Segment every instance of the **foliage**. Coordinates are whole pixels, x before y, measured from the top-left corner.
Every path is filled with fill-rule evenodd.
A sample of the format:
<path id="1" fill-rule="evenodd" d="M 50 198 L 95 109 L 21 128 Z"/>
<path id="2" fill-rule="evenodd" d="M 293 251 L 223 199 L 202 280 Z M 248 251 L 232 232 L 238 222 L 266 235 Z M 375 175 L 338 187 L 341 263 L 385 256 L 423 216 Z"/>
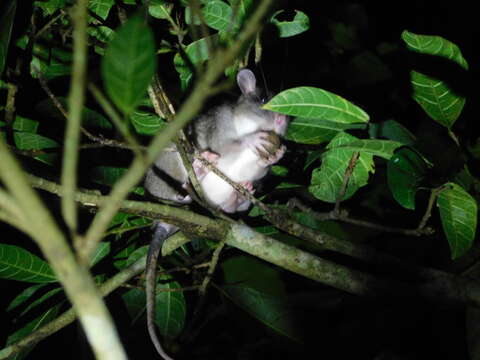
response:
<path id="1" fill-rule="evenodd" d="M 404 118 L 374 118 L 375 105 L 362 106 L 362 97 L 308 85 L 291 87 L 282 91 L 265 103 L 264 109 L 289 115 L 291 122 L 286 136 L 288 153 L 268 181 L 269 191 L 259 192 L 265 202 L 282 211 L 288 210 L 298 223 L 314 231 L 341 239 L 369 240 L 386 228 L 379 227 L 364 234 L 337 218 L 320 221 L 308 210 L 287 208 L 284 195 L 303 194 L 312 210 L 329 209 L 331 217 L 338 216 L 338 206 L 349 206 L 356 214 L 378 216 L 371 220 L 379 225 L 392 224 L 389 231 L 406 234 L 411 230 L 399 219 L 407 219 L 408 226 L 418 223 L 418 235 L 428 236 L 425 219 L 430 218 L 439 238 L 437 248 L 448 243 L 451 260 L 459 259 L 470 252 L 476 235 L 478 180 L 467 159 L 478 160 L 478 143 L 472 147 L 454 132 L 458 123 L 464 123 L 463 110 L 467 99 L 466 90 L 451 84 L 450 77 L 440 71 L 429 72 L 428 63 L 441 64 L 463 74 L 470 69 L 458 45 L 439 36 L 421 35 L 405 30 L 388 51 L 397 52 L 403 41 L 406 47 L 403 55 L 423 55 L 428 66 L 417 70 L 415 62 L 402 64 L 410 74 L 411 97 L 423 111 L 415 121 L 437 126 L 450 137 L 441 138 L 445 143 L 452 139 L 460 165 L 444 170 L 442 159 L 431 155 L 439 150 L 420 141 L 423 134 Z M 186 97 L 218 50 L 234 44 L 256 6 L 252 0 L 152 1 L 148 3 L 149 22 L 144 21 L 145 12 L 136 1 L 94 0 L 88 6 L 89 71 L 97 75 L 95 83 L 102 84 L 117 120 L 96 96 L 90 97 L 83 110 L 82 127 L 95 136 L 84 136 L 79 175 L 80 186 L 96 191 L 109 191 L 127 172 L 132 153 L 121 146 L 112 150 L 105 140 L 123 136 L 121 144 L 131 145 L 128 136 L 148 144 L 148 138 L 164 130 L 169 117 L 159 118 L 147 92 L 155 73 L 174 82 L 167 87 L 175 105 Z M 1 6 L 0 25 L 0 77 L 4 84 L 15 84 L 19 89 L 17 109 L 6 100 L 11 94 L 5 90 L 1 105 L 0 135 L 20 158 L 27 173 L 51 179 L 59 179 L 63 146 L 64 119 L 58 108 L 66 105 L 67 86 L 73 61 L 70 10 L 72 1 L 50 0 L 32 2 L 33 20 L 38 27 L 15 28 L 16 0 L 10 0 Z M 295 343 L 304 341 L 304 334 L 299 330 L 298 309 L 292 306 L 295 288 L 281 269 L 239 252 L 220 260 L 219 272 L 223 275 L 210 290 L 217 295 L 207 306 L 211 316 L 206 323 L 222 318 L 232 304 L 274 334 Z M 11 330 L 6 344 L 14 343 L 56 317 L 65 301 L 52 267 L 28 246 L 11 236 L 0 243 L 0 277 L 28 284 L 10 303 L 7 311 L 11 313 L 21 308 L 18 325 Z M 180 268 L 193 275 L 162 275 L 158 280 L 156 323 L 172 350 L 183 332 L 189 331 L 189 313 L 193 313 L 195 303 L 181 289 L 192 283 L 199 286 L 206 274 L 196 268 L 216 246 L 205 239 L 196 239 L 167 258 L 162 270 Z M 92 273 L 100 279 L 125 269 L 146 253 L 145 240 L 152 220 L 143 214 L 117 213 L 102 241 L 91 256 Z M 332 46 L 356 53 L 350 65 L 354 70 L 379 64 L 376 81 L 389 78 L 390 72 L 377 55 L 359 51 L 356 30 L 342 23 L 330 24 Z M 287 38 L 294 43 L 303 32 L 311 32 L 309 14 L 303 11 L 276 9 L 267 18 L 267 31 L 274 29 L 275 40 L 281 44 Z M 115 315 L 127 317 L 129 322 L 144 324 L 145 296 L 142 279 L 138 278 L 116 292 L 126 311 Z M 299 238 L 281 233 L 262 208 L 254 207 L 241 218 L 256 229 L 286 243 L 308 248 L 312 253 L 322 255 L 317 246 L 303 244 Z M 225 71 L 225 78 L 231 78 L 240 67 L 252 64 L 253 55 L 260 56 L 259 44 L 251 41 L 243 53 Z M 54 105 L 40 89 L 26 106 L 24 87 L 47 81 L 55 88 L 58 105 Z M 0 216 L 7 212 L 7 190 L 0 186 Z M 145 196 L 140 185 L 130 191 L 132 198 Z M 92 216 L 86 211 L 81 216 L 88 224 Z M 25 357 L 34 347 L 29 347 L 16 358 Z M 371 79 L 357 78 L 359 84 L 367 84 Z M 47 201 L 57 203 L 51 196 Z"/>

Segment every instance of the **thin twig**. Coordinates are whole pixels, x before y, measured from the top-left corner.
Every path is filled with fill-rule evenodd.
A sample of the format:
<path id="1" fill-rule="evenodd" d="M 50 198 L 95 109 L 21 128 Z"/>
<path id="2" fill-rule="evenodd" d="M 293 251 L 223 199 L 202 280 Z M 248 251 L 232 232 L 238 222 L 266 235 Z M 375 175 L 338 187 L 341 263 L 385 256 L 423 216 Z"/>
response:
<path id="1" fill-rule="evenodd" d="M 368 221 L 352 218 L 347 211 L 343 210 L 338 212 L 334 210 L 329 212 L 323 213 L 316 212 L 304 204 L 297 198 L 293 198 L 288 201 L 288 206 L 291 208 L 297 208 L 314 218 L 320 221 L 335 220 L 341 221 L 347 223 L 391 233 L 397 233 L 412 236 L 432 235 L 433 231 L 431 228 L 420 228 L 410 229 L 391 227 Z"/>
<path id="2" fill-rule="evenodd" d="M 35 34 L 33 37 L 35 40 L 39 38 L 42 34 L 44 32 L 49 28 L 58 20 L 64 16 L 66 14 L 62 11 L 59 11 L 61 12 L 54 17 L 37 32 Z"/>
<path id="3" fill-rule="evenodd" d="M 220 256 L 220 254 L 223 249 L 225 245 L 225 240 L 221 240 L 217 245 L 212 255 L 209 268 L 205 277 L 199 289 L 200 296 L 203 297 L 205 296 L 207 288 L 211 280 L 217 266 Z"/>
<path id="4" fill-rule="evenodd" d="M 62 184 L 65 188 L 65 193 L 61 200 L 62 214 L 73 238 L 76 239 L 77 221 L 77 209 L 74 197 L 77 182 L 78 148 L 80 141 L 80 131 L 83 107 L 85 99 L 85 90 L 87 66 L 87 10 L 88 0 L 78 0 L 76 6 L 72 9 L 73 33 L 73 56 L 72 73 L 68 98 L 69 109 L 68 120 L 66 126 L 64 141 L 64 152 L 63 156 L 61 180 Z"/>
<path id="5" fill-rule="evenodd" d="M 69 246 L 65 237 L 47 208 L 38 195 L 27 181 L 27 177 L 0 137 L 0 176 L 4 185 L 10 192 L 21 209 L 30 229 L 29 235 L 34 239 L 51 266 L 65 290 L 77 313 L 92 347 L 97 357 L 105 359 L 113 359 L 117 360 L 126 359 L 125 353 L 119 340 L 115 327 L 106 307 L 99 295 L 94 281 L 86 268 L 78 264 L 74 255 Z"/>
<path id="6" fill-rule="evenodd" d="M 419 231 L 425 228 L 426 224 L 431 216 L 432 209 L 436 199 L 440 193 L 444 190 L 445 190 L 445 186 L 441 186 L 441 187 L 431 190 L 431 191 L 426 211 L 419 224 L 417 228 Z"/>

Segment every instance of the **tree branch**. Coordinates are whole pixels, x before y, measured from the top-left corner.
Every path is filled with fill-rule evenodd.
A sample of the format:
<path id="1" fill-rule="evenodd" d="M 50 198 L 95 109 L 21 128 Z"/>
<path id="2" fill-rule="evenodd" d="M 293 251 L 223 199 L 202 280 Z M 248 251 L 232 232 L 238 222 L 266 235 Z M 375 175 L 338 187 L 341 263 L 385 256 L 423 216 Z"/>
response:
<path id="1" fill-rule="evenodd" d="M 80 139 L 80 129 L 83 105 L 85 98 L 86 68 L 87 70 L 87 10 L 88 0 L 78 0 L 72 10 L 73 32 L 73 55 L 72 74 L 68 99 L 69 108 L 64 140 L 64 149 L 61 180 L 62 184 L 65 188 L 65 193 L 62 199 L 62 213 L 65 221 L 70 231 L 74 238 L 76 237 L 77 221 L 77 211 L 76 204 L 73 197 L 76 188 L 77 178 L 76 174 L 78 162 L 78 147 Z"/>
<path id="2" fill-rule="evenodd" d="M 393 271 L 402 274 L 403 281 L 380 280 L 373 276 L 323 259 L 255 232 L 247 226 L 218 219 L 211 219 L 183 209 L 154 203 L 124 200 L 121 204 L 121 210 L 155 219 L 161 218 L 167 222 L 177 226 L 188 233 L 220 241 L 226 238 L 226 244 L 234 247 L 293 272 L 317 281 L 354 294 L 371 296 L 422 297 L 434 302 L 468 303 L 480 308 L 480 285 L 475 281 L 433 269 L 413 265 L 364 245 L 334 238 L 298 224 L 287 218 L 278 218 L 277 212 L 271 215 L 273 224 L 293 235 L 320 244 L 325 248 L 348 255 L 366 262 L 380 266 L 387 272 Z M 87 193 L 76 193 L 77 200 L 89 206 L 99 206 L 109 201 L 109 197 Z M 53 190 L 61 196 L 61 189 L 58 185 L 39 178 L 30 177 L 33 186 Z M 179 235 L 174 244 L 167 242 L 163 254 L 167 255 L 188 240 Z"/>

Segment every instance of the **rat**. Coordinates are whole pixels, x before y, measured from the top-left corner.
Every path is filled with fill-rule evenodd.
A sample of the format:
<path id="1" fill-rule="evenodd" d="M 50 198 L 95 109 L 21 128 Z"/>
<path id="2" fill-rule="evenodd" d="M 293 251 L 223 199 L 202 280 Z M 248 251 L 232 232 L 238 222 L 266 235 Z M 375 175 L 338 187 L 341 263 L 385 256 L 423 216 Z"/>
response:
<path id="1" fill-rule="evenodd" d="M 250 193 L 254 193 L 253 182 L 265 176 L 270 166 L 280 160 L 285 151 L 285 146 L 281 145 L 278 136 L 284 136 L 288 126 L 287 116 L 262 109 L 263 102 L 256 84 L 256 77 L 250 69 L 241 69 L 237 75 L 237 82 L 242 94 L 236 103 L 226 103 L 214 108 L 197 118 L 190 127 L 188 133 L 201 156 L 214 164 L 228 177 L 244 186 Z M 173 143 L 170 149 L 163 151 L 156 160 L 153 166 L 147 172 L 144 185 L 149 194 L 160 200 L 165 200 L 180 204 L 187 204 L 193 201 L 185 190 L 188 185 L 188 174 Z M 147 256 L 146 275 L 147 323 L 150 336 L 159 354 L 166 360 L 173 360 L 163 349 L 155 331 L 154 319 L 155 305 L 156 270 L 159 253 L 165 240 L 179 229 L 175 226 L 159 221 L 155 225 L 154 233 Z M 192 165 L 207 202 L 225 212 L 230 213 L 247 210 L 251 203 L 224 181 L 195 159 Z"/>

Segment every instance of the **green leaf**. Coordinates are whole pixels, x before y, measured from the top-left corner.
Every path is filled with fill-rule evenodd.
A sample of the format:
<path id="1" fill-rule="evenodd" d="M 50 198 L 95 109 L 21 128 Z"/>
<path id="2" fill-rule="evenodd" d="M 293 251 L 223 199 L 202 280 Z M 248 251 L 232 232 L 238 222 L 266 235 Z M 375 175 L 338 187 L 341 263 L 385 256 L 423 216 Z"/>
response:
<path id="1" fill-rule="evenodd" d="M 285 296 L 286 294 L 284 283 L 277 268 L 272 267 L 265 263 L 253 257 L 244 255 L 231 257 L 221 263 L 224 275 L 224 281 L 228 284 L 240 284 L 245 287 L 252 288 L 260 292 L 276 296 Z"/>
<path id="2" fill-rule="evenodd" d="M 152 221 L 146 218 L 131 214 L 120 212 L 118 212 L 113 219 L 110 224 L 109 229 L 111 229 L 115 227 L 119 227 L 127 229 L 132 228 L 137 228 L 140 226 L 145 226 L 152 223 Z"/>
<path id="3" fill-rule="evenodd" d="M 186 302 L 182 291 L 170 291 L 176 289 L 180 289 L 180 283 L 171 280 L 171 277 L 163 275 L 159 277 L 157 284 L 156 307 L 155 322 L 158 327 L 160 334 L 165 337 L 174 338 L 178 336 L 184 328 L 186 313 Z M 123 294 L 122 298 L 132 319 L 138 319 L 145 311 L 146 298 L 145 291 L 138 289 L 133 289 Z"/>
<path id="4" fill-rule="evenodd" d="M 0 278 L 35 283 L 41 283 L 56 282 L 57 280 L 49 264 L 35 255 L 17 246 L 4 244 L 0 244 Z"/>
<path id="5" fill-rule="evenodd" d="M 65 7 L 66 1 L 67 0 L 48 0 L 46 1 L 43 0 L 39 1 L 35 1 L 33 5 L 41 9 L 42 9 L 43 13 L 44 16 L 48 16 L 53 14 L 54 13 L 58 10 Z"/>
<path id="6" fill-rule="evenodd" d="M 173 8 L 173 4 L 167 3 L 166 1 L 162 0 L 152 0 L 151 2 L 150 0 L 149 10 L 149 14 L 153 17 L 159 19 L 169 19 L 170 17 L 171 12 Z"/>
<path id="7" fill-rule="evenodd" d="M 281 10 L 274 13 L 269 21 L 277 27 L 279 33 L 279 37 L 283 38 L 290 37 L 300 34 L 306 31 L 310 28 L 310 23 L 309 19 L 307 15 L 301 11 L 295 10 L 295 15 L 292 21 L 281 21 L 277 19 L 278 15 L 284 12 L 284 10 Z"/>
<path id="8" fill-rule="evenodd" d="M 439 209 L 443 228 L 450 246 L 451 254 L 452 259 L 457 259 L 466 253 L 472 246 L 476 231 L 477 219 L 477 205 L 476 200 L 461 187 L 451 182 L 444 185 L 445 189 L 441 191 L 437 199 L 437 205 Z"/>
<path id="9" fill-rule="evenodd" d="M 92 180 L 97 183 L 102 185 L 113 186 L 117 180 L 125 174 L 126 170 L 125 168 L 114 167 L 108 166 L 97 166 L 92 171 Z M 138 186 L 132 190 L 133 192 L 140 195 L 144 194 L 143 187 Z"/>
<path id="10" fill-rule="evenodd" d="M 130 115 L 130 120 L 135 130 L 138 134 L 152 136 L 150 135 L 155 135 L 165 127 L 166 122 L 157 115 L 156 114 L 144 111 L 136 110 Z"/>
<path id="11" fill-rule="evenodd" d="M 94 13 L 104 20 L 108 17 L 109 12 L 114 3 L 114 0 L 89 0 L 88 9 L 89 9 Z"/>
<path id="12" fill-rule="evenodd" d="M 234 24 L 233 30 L 238 31 L 241 27 L 250 13 L 251 9 L 254 4 L 254 0 L 229 0 L 230 5 L 231 5 L 234 17 L 233 22 L 234 20 L 235 26 Z"/>
<path id="13" fill-rule="evenodd" d="M 323 142 L 329 141 L 341 131 L 349 129 L 366 129 L 366 124 L 347 124 L 321 119 L 312 119 L 301 117 L 297 117 L 289 124 L 286 136 L 286 139 L 303 144 L 319 144 Z"/>
<path id="14" fill-rule="evenodd" d="M 211 41 L 213 46 L 217 42 L 218 36 L 209 36 L 211 37 L 201 39 L 193 42 L 185 48 L 185 53 L 192 64 L 192 65 L 197 66 L 209 59 L 210 55 L 208 46 L 207 41 Z M 180 55 L 181 54 L 177 53 L 174 58 L 174 65 L 177 72 L 179 73 L 181 82 L 182 90 L 186 90 L 188 86 L 193 77 L 193 73 L 191 68 L 189 66 Z"/>
<path id="15" fill-rule="evenodd" d="M 43 326 L 47 324 L 56 318 L 59 312 L 61 304 L 53 306 L 31 321 L 21 328 L 16 331 L 8 337 L 6 342 L 8 346 L 9 345 L 15 343 L 24 338 L 28 335 L 34 332 Z M 34 341 L 33 344 L 27 347 L 19 353 L 12 357 L 8 358 L 12 360 L 17 360 L 24 359 L 29 353 L 36 345 Z"/>
<path id="16" fill-rule="evenodd" d="M 10 40 L 16 9 L 16 0 L 7 0 L 5 5 L 5 3 L 0 6 L 2 13 L 0 16 L 0 77 L 2 74 L 5 66 Z"/>
<path id="17" fill-rule="evenodd" d="M 163 275 L 159 277 L 159 282 L 157 285 L 156 306 L 156 323 L 162 336 L 173 338 L 177 337 L 184 328 L 186 315 L 186 304 L 183 292 L 179 291 L 168 291 L 171 290 L 180 289 L 181 287 L 179 283 L 171 280 L 171 276 Z"/>
<path id="18" fill-rule="evenodd" d="M 306 169 L 318 159 L 322 157 L 322 156 L 325 151 L 323 149 L 319 149 L 321 150 L 309 151 L 307 152 L 307 156 L 305 160 L 305 163 L 303 168 L 304 170 Z"/>
<path id="19" fill-rule="evenodd" d="M 89 27 L 87 28 L 87 32 L 90 36 L 95 38 L 100 42 L 105 44 L 109 42 L 114 38 L 115 32 L 110 28 L 106 26 L 96 26 L 94 27 Z M 99 54 L 103 56 L 105 53 L 105 47 L 97 45 L 95 45 L 95 51 Z"/>
<path id="20" fill-rule="evenodd" d="M 59 144 L 55 141 L 41 135 L 27 132 L 14 132 L 14 141 L 17 148 L 21 150 L 37 150 L 53 148 L 59 147 Z"/>
<path id="21" fill-rule="evenodd" d="M 136 249 L 136 245 L 132 243 L 122 249 L 114 255 L 114 259 L 113 264 L 116 269 L 121 270 L 128 266 L 127 263 L 129 257 Z"/>
<path id="22" fill-rule="evenodd" d="M 145 26 L 144 19 L 140 16 L 133 16 L 119 29 L 116 35 L 109 45 L 102 62 L 102 75 L 105 87 L 108 94 L 118 108 L 122 110 L 125 114 L 130 114 L 144 97 L 155 71 L 155 52 L 153 35 L 149 27 Z"/>
<path id="23" fill-rule="evenodd" d="M 449 129 L 451 128 L 460 115 L 466 101 L 465 97 L 458 95 L 442 80 L 412 70 L 411 75 L 411 81 L 413 89 L 413 98 L 424 110 L 431 118 Z M 466 61 L 463 57 L 459 48 L 453 43 L 441 37 L 437 36 L 419 35 L 407 31 L 403 31 L 402 38 L 410 50 L 423 54 L 441 57 L 455 63 L 465 70 L 468 70 L 468 65 Z"/>
<path id="24" fill-rule="evenodd" d="M 344 179 L 345 172 L 355 150 L 340 147 L 343 145 L 353 143 L 359 140 L 353 136 L 346 133 L 340 133 L 327 145 L 327 151 L 323 156 L 323 160 L 321 166 L 313 171 L 309 190 L 317 199 L 328 202 L 334 203 L 339 195 Z M 350 198 L 359 188 L 367 184 L 370 172 L 374 172 L 373 154 L 361 152 L 359 158 L 348 182 L 343 200 Z"/>
<path id="25" fill-rule="evenodd" d="M 16 115 L 15 119 L 12 126 L 14 130 L 22 132 L 32 133 L 36 133 L 38 129 L 39 123 L 38 121 L 29 119 L 21 116 L 20 115 Z"/>
<path id="26" fill-rule="evenodd" d="M 270 170 L 272 174 L 272 175 L 282 177 L 288 176 L 287 175 L 289 171 L 289 170 L 287 167 L 278 165 L 273 165 Z"/>
<path id="27" fill-rule="evenodd" d="M 283 91 L 271 99 L 268 103 L 264 105 L 265 109 L 293 116 L 297 116 L 307 118 L 322 119 L 345 124 L 360 123 L 364 123 L 369 121 L 369 116 L 360 108 L 354 105 L 345 99 L 339 96 L 322 89 L 311 87 L 298 87 Z"/>
<path id="28" fill-rule="evenodd" d="M 373 140 L 357 140 L 350 142 L 341 144 L 334 146 L 329 146 L 330 151 L 338 149 L 350 150 L 353 152 L 355 151 L 367 154 L 381 157 L 388 160 L 391 158 L 395 150 L 403 144 L 395 141 L 385 140 L 379 140 L 375 139 Z"/>
<path id="29" fill-rule="evenodd" d="M 38 297 L 33 298 L 33 300 L 21 313 L 22 316 L 26 314 L 30 311 L 38 307 L 57 294 L 62 292 L 63 291 L 62 287 L 56 287 L 52 289 L 43 294 L 42 294 Z"/>
<path id="30" fill-rule="evenodd" d="M 42 150 L 47 149 L 58 148 L 59 144 L 53 140 L 38 134 L 26 132 L 14 132 L 14 142 L 16 147 L 21 150 Z M 42 154 L 34 157 L 34 158 L 40 161 L 49 165 L 54 164 L 58 156 L 56 153 L 50 153 L 46 154 Z"/>
<path id="31" fill-rule="evenodd" d="M 30 286 L 25 289 L 11 301 L 6 310 L 8 312 L 9 312 L 20 306 L 24 304 L 36 294 L 36 292 L 48 285 L 45 283 L 40 283 L 42 284 L 37 284 Z"/>
<path id="32" fill-rule="evenodd" d="M 397 141 L 405 145 L 413 145 L 416 140 L 415 136 L 406 128 L 395 120 L 390 119 L 380 123 L 370 123 L 369 130 L 369 135 L 373 138 L 377 138 L 384 137 L 391 140 Z"/>
<path id="33" fill-rule="evenodd" d="M 112 123 L 108 120 L 104 116 L 97 112 L 88 108 L 84 107 L 82 110 L 82 125 L 88 128 L 111 129 L 113 129 Z"/>
<path id="34" fill-rule="evenodd" d="M 241 286 L 224 286 L 221 290 L 230 300 L 246 312 L 265 325 L 274 331 L 297 342 L 302 342 L 299 333 L 294 323 L 294 318 L 288 303 L 282 297 L 269 295 L 258 291 L 252 288 Z"/>
<path id="35" fill-rule="evenodd" d="M 391 158 L 387 165 L 387 177 L 388 185 L 396 201 L 402 206 L 408 209 L 415 210 L 415 195 L 418 189 L 418 187 L 425 175 L 428 167 L 421 157 L 414 151 L 406 147 L 397 151 Z"/>
<path id="36" fill-rule="evenodd" d="M 111 246 L 109 242 L 100 242 L 97 247 L 91 258 L 90 265 L 93 266 L 96 264 L 108 255 L 109 255 L 111 250 Z"/>
<path id="37" fill-rule="evenodd" d="M 206 24 L 210 27 L 216 30 L 221 31 L 226 31 L 232 28 L 232 23 L 233 13 L 232 9 L 229 5 L 222 1 L 218 0 L 208 1 L 203 10 L 203 14 Z"/>

